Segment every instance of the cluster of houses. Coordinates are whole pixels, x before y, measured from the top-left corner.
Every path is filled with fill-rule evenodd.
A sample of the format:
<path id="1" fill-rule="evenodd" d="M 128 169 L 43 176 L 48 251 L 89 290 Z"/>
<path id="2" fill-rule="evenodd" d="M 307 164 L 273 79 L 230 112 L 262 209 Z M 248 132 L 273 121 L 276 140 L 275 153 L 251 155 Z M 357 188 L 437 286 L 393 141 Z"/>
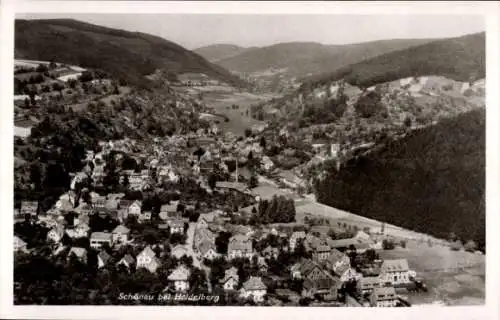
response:
<path id="1" fill-rule="evenodd" d="M 127 139 L 101 143 L 99 153 L 87 152 L 87 164 L 82 171 L 73 176 L 70 190 L 61 196 L 54 206 L 46 212 L 39 212 L 38 203 L 31 201 L 22 202 L 20 209 L 15 211 L 15 221 L 22 221 L 26 215 L 31 216 L 50 230 L 47 235 L 47 240 L 55 245 L 54 254 L 63 252 L 62 238 L 66 235 L 73 239 L 88 238 L 90 247 L 98 252 L 98 268 L 104 268 L 110 261 L 109 248 L 113 250 L 127 244 L 135 245 L 131 232 L 124 224 L 129 216 L 135 216 L 138 223 L 149 223 L 152 219 L 152 211 L 143 209 L 142 200 L 126 200 L 123 193 L 101 195 L 90 191 L 90 202 L 76 201 L 77 184 L 91 176 L 94 185 L 102 184 L 105 174 L 106 157 L 113 149 L 130 154 L 144 167 L 139 170 L 124 170 L 119 173 L 122 181 L 127 179 L 129 190 L 143 191 L 157 187 L 164 181 L 177 182 L 186 175 L 197 175 L 202 185 L 206 185 L 206 174 L 211 172 L 216 164 L 225 171 L 224 159 L 236 153 L 236 159 L 247 156 L 251 152 L 262 159 L 262 170 L 271 171 L 274 165 L 268 157 L 262 156 L 262 146 L 250 138 L 229 146 L 210 135 L 173 136 L 148 146 L 139 146 L 132 140 Z M 353 269 L 347 254 L 351 249 L 361 254 L 370 249 L 380 249 L 380 245 L 374 242 L 369 235 L 361 231 L 354 237 L 349 239 L 333 240 L 328 237 L 316 237 L 312 232 L 298 231 L 288 233 L 267 227 L 259 229 L 248 226 L 231 224 L 227 213 L 221 210 L 200 214 L 187 243 L 173 246 L 170 251 L 171 255 L 179 259 L 185 256 L 191 256 L 198 261 L 213 260 L 221 256 L 228 261 L 239 258 L 257 259 L 259 273 L 251 275 L 246 282 L 241 283 L 235 266 L 227 269 L 219 285 L 225 290 L 238 291 L 240 297 L 262 302 L 267 294 L 267 285 L 262 276 L 267 272 L 269 259 L 277 259 L 281 251 L 296 251 L 300 242 L 311 255 L 310 259 L 303 259 L 292 266 L 286 266 L 290 279 L 299 279 L 303 281 L 301 296 L 312 298 L 320 296 L 324 299 L 337 300 L 339 290 L 347 283 L 355 279 L 361 296 L 367 296 L 368 304 L 378 306 L 391 306 L 396 304 L 398 298 L 393 288 L 411 282 L 415 275 L 409 268 L 406 260 L 386 260 L 380 263 L 378 275 L 366 275 Z M 145 269 L 154 274 L 162 264 L 156 246 L 145 246 L 138 255 L 125 254 L 116 264 L 128 269 Z M 178 212 L 179 201 L 172 201 L 160 207 L 158 229 L 169 229 L 171 234 L 185 234 L 187 222 Z M 190 291 L 189 282 L 192 270 L 182 263 L 168 275 L 169 289 L 178 292 Z M 253 197 L 246 184 L 239 181 L 240 175 L 245 172 L 237 168 L 233 181 L 217 181 L 214 188 L 219 192 L 235 192 Z M 92 214 L 110 218 L 118 223 L 113 230 L 91 230 L 89 223 Z M 287 244 L 276 247 L 269 246 L 258 250 L 254 247 L 254 241 L 263 239 L 270 234 L 277 236 Z M 231 233 L 225 253 L 217 252 L 216 239 L 221 230 Z M 87 249 L 80 247 L 70 247 L 68 254 L 83 262 L 87 262 Z M 295 187 L 301 182 L 290 172 L 285 172 L 278 177 L 291 187 Z M 16 236 L 14 240 L 14 251 L 27 251 L 26 242 Z M 189 144 L 194 151 L 201 146 L 205 152 L 199 155 L 185 151 Z M 72 213 L 72 219 L 67 219 L 68 213 Z"/>

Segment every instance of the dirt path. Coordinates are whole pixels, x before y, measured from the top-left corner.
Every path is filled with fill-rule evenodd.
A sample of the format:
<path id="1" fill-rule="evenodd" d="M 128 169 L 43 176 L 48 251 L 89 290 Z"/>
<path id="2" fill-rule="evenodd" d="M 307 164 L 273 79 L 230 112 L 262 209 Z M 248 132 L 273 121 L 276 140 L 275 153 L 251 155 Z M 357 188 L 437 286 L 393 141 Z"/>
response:
<path id="1" fill-rule="evenodd" d="M 201 269 L 205 271 L 208 289 L 209 292 L 212 292 L 212 288 L 211 286 L 209 274 L 210 274 L 210 268 L 202 264 L 202 263 L 198 258 L 195 252 L 194 251 L 194 237 L 196 229 L 196 224 L 195 222 L 191 222 L 190 221 L 189 226 L 187 233 L 186 246 L 188 251 L 188 255 L 192 256 L 193 262 L 193 266 L 194 266 Z"/>

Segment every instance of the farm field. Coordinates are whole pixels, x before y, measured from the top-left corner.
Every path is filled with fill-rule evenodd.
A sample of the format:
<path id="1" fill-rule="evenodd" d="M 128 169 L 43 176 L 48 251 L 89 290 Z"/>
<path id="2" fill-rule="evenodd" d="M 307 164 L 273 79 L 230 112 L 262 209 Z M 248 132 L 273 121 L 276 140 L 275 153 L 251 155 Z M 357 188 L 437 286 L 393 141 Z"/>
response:
<path id="1" fill-rule="evenodd" d="M 274 96 L 266 95 L 260 95 L 244 92 L 224 91 L 220 90 L 214 91 L 205 91 L 206 87 L 203 91 L 203 99 L 208 107 L 212 108 L 215 113 L 224 115 L 230 120 L 227 122 L 220 122 L 221 128 L 237 135 L 243 135 L 246 128 L 249 128 L 256 124 L 262 124 L 266 122 L 253 119 L 250 115 L 250 108 L 252 104 L 256 104 L 272 98 Z M 237 105 L 238 109 L 233 109 L 231 105 Z"/>
<path id="2" fill-rule="evenodd" d="M 438 246 L 429 247 L 425 242 L 423 244 L 412 241 L 407 243 L 407 248 L 397 248 L 393 250 L 385 250 L 379 252 L 381 259 L 395 259 L 404 258 L 408 260 L 410 268 L 416 271 L 419 277 L 423 277 L 429 289 L 428 293 L 414 293 L 408 294 L 411 303 L 416 305 L 423 304 L 427 304 L 437 300 L 443 301 L 447 305 L 476 305 L 485 303 L 485 256 L 461 251 L 451 251 L 448 247 Z"/>

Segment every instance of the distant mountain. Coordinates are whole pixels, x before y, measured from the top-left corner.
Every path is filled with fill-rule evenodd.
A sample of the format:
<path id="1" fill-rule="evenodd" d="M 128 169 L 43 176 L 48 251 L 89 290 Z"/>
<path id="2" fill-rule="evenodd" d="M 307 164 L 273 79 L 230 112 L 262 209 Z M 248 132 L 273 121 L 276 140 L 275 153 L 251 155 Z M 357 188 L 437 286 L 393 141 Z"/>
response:
<path id="1" fill-rule="evenodd" d="M 286 69 L 285 73 L 291 76 L 298 77 L 304 77 L 313 74 L 323 73 L 326 70 L 334 70 L 370 58 L 393 51 L 404 49 L 430 42 L 432 40 L 424 39 L 395 39 L 345 45 L 324 45 L 319 43 L 309 42 L 301 42 L 281 43 L 274 45 L 258 48 L 249 49 L 237 55 L 219 60 L 217 63 L 227 69 L 233 71 L 249 73 L 273 69 Z"/>
<path id="2" fill-rule="evenodd" d="M 394 224 L 410 229 L 445 238 L 452 232 L 464 241 L 473 239 L 483 251 L 485 247 L 485 109 L 478 109 L 408 134 L 405 138 L 387 143 L 384 148 L 352 161 L 339 171 L 332 170 L 324 180 L 316 185 L 317 196 L 320 202 L 364 216 Z"/>
<path id="3" fill-rule="evenodd" d="M 143 33 L 126 31 L 99 26 L 70 19 L 53 19 L 49 20 L 15 20 L 15 59 L 50 60 L 104 70 L 119 78 L 124 79 L 131 83 L 140 84 L 147 82 L 144 76 L 152 73 L 157 69 L 164 69 L 176 74 L 189 72 L 196 73 L 203 73 L 220 80 L 237 85 L 244 84 L 240 79 L 221 67 L 211 63 L 199 55 L 163 38 Z"/>
<path id="4" fill-rule="evenodd" d="M 471 77 L 480 78 L 485 78 L 485 32 L 449 39 L 439 40 L 382 55 L 340 68 L 333 72 L 323 74 L 308 80 L 306 85 L 314 86 L 341 79 L 358 86 L 366 86 L 412 76 L 431 75 L 439 75 L 459 81 L 469 81 Z"/>
<path id="5" fill-rule="evenodd" d="M 254 47 L 250 48 L 241 47 L 236 45 L 230 44 L 214 44 L 198 48 L 193 51 L 200 55 L 209 61 L 214 62 L 223 59 L 232 57 L 240 54 L 246 51 L 254 49 Z"/>

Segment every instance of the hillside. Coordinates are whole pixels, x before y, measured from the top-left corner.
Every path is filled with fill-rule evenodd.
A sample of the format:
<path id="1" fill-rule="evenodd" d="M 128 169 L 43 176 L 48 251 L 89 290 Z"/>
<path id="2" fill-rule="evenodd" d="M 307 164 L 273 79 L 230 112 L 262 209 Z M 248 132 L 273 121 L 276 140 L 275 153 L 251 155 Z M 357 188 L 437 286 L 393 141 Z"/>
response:
<path id="1" fill-rule="evenodd" d="M 103 70 L 111 73 L 114 77 L 122 79 L 134 84 L 143 84 L 148 81 L 143 76 L 153 73 L 157 69 L 165 69 L 175 74 L 186 73 L 204 73 L 214 78 L 236 85 L 243 85 L 242 81 L 226 70 L 209 62 L 199 55 L 163 38 L 137 32 L 131 32 L 104 27 L 69 19 L 53 19 L 49 20 L 15 20 L 15 59 L 28 59 L 49 61 L 54 60 L 65 63 Z"/>
<path id="2" fill-rule="evenodd" d="M 441 122 L 436 125 L 417 130 L 409 134 L 405 138 L 387 143 L 384 148 L 350 162 L 338 172 L 330 171 L 326 178 L 316 184 L 316 193 L 320 202 L 364 216 L 383 221 L 403 227 L 445 238 L 452 232 L 464 241 L 474 239 L 484 251 L 485 240 L 485 109 L 478 109 Z"/>
<path id="3" fill-rule="evenodd" d="M 241 47 L 236 45 L 228 44 L 215 44 L 206 46 L 192 50 L 209 61 L 214 62 L 223 59 L 232 57 L 254 48 L 249 48 Z"/>
<path id="4" fill-rule="evenodd" d="M 279 44 L 258 48 L 249 49 L 240 54 L 217 61 L 217 64 L 229 70 L 246 73 L 262 71 L 269 69 L 287 69 L 284 72 L 290 76 L 299 77 L 304 77 L 310 74 L 315 74 L 329 70 L 334 70 L 366 59 L 397 50 L 399 50 L 429 42 L 431 40 L 421 39 L 415 40 L 411 39 L 403 40 L 395 39 L 397 40 L 387 40 L 345 45 L 324 45 L 319 43 L 307 42 L 279 43 Z"/>
<path id="5" fill-rule="evenodd" d="M 454 38 L 440 40 L 392 52 L 344 67 L 340 68 L 333 72 L 310 78 L 305 85 L 314 87 L 332 81 L 343 79 L 354 85 L 368 87 L 375 84 L 412 76 L 433 75 L 438 75 L 461 81 L 468 81 L 472 77 L 477 79 L 485 77 L 485 32 Z"/>

